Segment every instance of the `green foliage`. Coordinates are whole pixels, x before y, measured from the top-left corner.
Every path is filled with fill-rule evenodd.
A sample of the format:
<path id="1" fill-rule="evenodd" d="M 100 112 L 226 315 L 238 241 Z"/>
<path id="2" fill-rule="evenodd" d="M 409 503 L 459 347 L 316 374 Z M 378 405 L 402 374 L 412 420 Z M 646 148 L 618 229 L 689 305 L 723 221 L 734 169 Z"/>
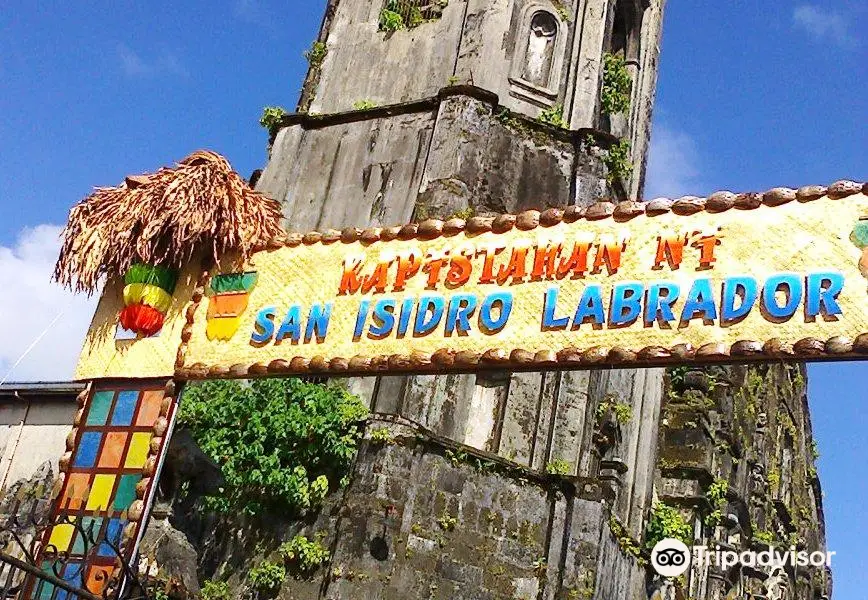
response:
<path id="1" fill-rule="evenodd" d="M 278 106 L 268 106 L 263 109 L 263 113 L 259 121 L 259 124 L 266 129 L 271 137 L 275 136 L 279 130 L 282 119 L 287 113 L 286 110 Z"/>
<path id="2" fill-rule="evenodd" d="M 167 592 L 161 589 L 153 590 L 153 596 L 154 600 L 171 600 Z"/>
<path id="3" fill-rule="evenodd" d="M 597 407 L 595 411 L 595 417 L 598 423 L 610 412 L 614 414 L 618 423 L 625 424 L 629 422 L 632 418 L 632 408 L 629 404 L 618 402 L 615 397 L 610 395 L 605 397 L 601 403 Z"/>
<path id="4" fill-rule="evenodd" d="M 667 368 L 666 372 L 669 377 L 670 387 L 676 389 L 683 389 L 686 373 L 692 368 L 688 366 L 676 366 L 674 367 Z"/>
<path id="5" fill-rule="evenodd" d="M 454 517 L 445 512 L 437 520 L 438 525 L 442 530 L 447 531 L 452 531 L 457 524 L 458 520 Z"/>
<path id="6" fill-rule="evenodd" d="M 559 103 L 546 109 L 542 110 L 537 118 L 539 122 L 559 128 L 567 128 L 567 124 L 563 117 L 563 105 Z"/>
<path id="7" fill-rule="evenodd" d="M 284 566 L 270 561 L 265 561 L 250 570 L 248 577 L 252 586 L 261 592 L 269 592 L 277 590 L 281 585 L 286 576 L 286 570 Z"/>
<path id="8" fill-rule="evenodd" d="M 327 53 L 327 47 L 324 42 L 316 41 L 312 44 L 311 48 L 304 52 L 304 57 L 307 59 L 310 66 L 315 69 L 320 67 Z"/>
<path id="9" fill-rule="evenodd" d="M 330 489 L 334 489 L 346 474 L 356 454 L 367 410 L 360 400 L 341 388 L 302 382 L 297 379 L 262 379 L 248 384 L 230 380 L 212 381 L 187 387 L 181 403 L 180 422 L 188 427 L 200 448 L 220 466 L 226 483 L 221 496 L 206 498 L 206 507 L 221 512 L 243 511 L 253 515 L 269 507 L 298 514 L 319 505 Z"/>
<path id="10" fill-rule="evenodd" d="M 710 527 L 715 527 L 720 521 L 722 517 L 722 510 L 726 503 L 726 495 L 728 491 L 728 481 L 719 477 L 710 485 L 706 493 L 706 498 L 711 506 L 712 510 L 704 519 L 705 524 Z"/>
<path id="11" fill-rule="evenodd" d="M 616 517 L 613 513 L 609 519 L 609 527 L 615 537 L 618 544 L 622 551 L 635 557 L 639 557 L 641 552 L 638 543 L 631 537 L 629 533 Z"/>
<path id="12" fill-rule="evenodd" d="M 755 531 L 753 535 L 754 539 L 764 544 L 768 545 L 772 545 L 774 541 L 774 536 L 772 532 L 766 531 Z"/>
<path id="13" fill-rule="evenodd" d="M 571 474 L 572 466 L 569 462 L 563 459 L 557 459 L 550 462 L 546 465 L 545 469 L 547 473 L 555 475 L 567 475 Z"/>
<path id="14" fill-rule="evenodd" d="M 555 8 L 560 18 L 565 22 L 571 22 L 571 15 L 569 10 L 563 3 L 558 0 L 553 1 Z"/>
<path id="15" fill-rule="evenodd" d="M 406 6 L 406 0 L 389 0 L 385 5 L 380 14 L 379 23 L 379 31 L 392 32 L 408 28 L 414 28 L 426 22 L 425 18 L 420 7 L 414 4 L 410 6 Z M 440 0 L 434 3 L 442 9 L 448 5 L 448 0 Z M 428 21 L 439 17 L 436 15 L 430 15 Z"/>
<path id="16" fill-rule="evenodd" d="M 611 115 L 629 111 L 632 88 L 632 81 L 624 59 L 620 56 L 607 53 L 603 57 L 603 71 L 601 91 L 601 108 L 603 113 Z"/>
<path id="17" fill-rule="evenodd" d="M 404 20 L 401 14 L 387 8 L 385 8 L 380 12 L 379 25 L 379 31 L 393 32 L 405 28 Z"/>
<path id="18" fill-rule="evenodd" d="M 370 100 L 365 99 L 363 100 L 359 100 L 353 103 L 353 110 L 366 110 L 371 109 L 377 106 L 377 104 Z"/>
<path id="19" fill-rule="evenodd" d="M 631 176 L 633 167 L 632 163 L 630 142 L 626 139 L 622 139 L 617 143 L 612 145 L 607 152 L 603 160 L 608 171 L 607 176 L 607 180 L 611 185 L 617 181 L 626 182 Z"/>
<path id="20" fill-rule="evenodd" d="M 228 582 L 223 582 L 211 580 L 207 580 L 203 585 L 200 592 L 202 600 L 232 600 L 232 597 Z"/>
<path id="21" fill-rule="evenodd" d="M 811 455 L 814 461 L 818 460 L 820 456 L 820 451 L 819 453 L 818 445 L 816 440 L 812 440 L 811 443 Z"/>
<path id="22" fill-rule="evenodd" d="M 323 564 L 329 561 L 331 557 L 330 552 L 321 544 L 324 534 L 318 534 L 313 541 L 303 535 L 297 535 L 291 540 L 282 544 L 277 550 L 287 562 L 291 563 L 299 574 L 306 575 L 314 571 Z"/>
<path id="23" fill-rule="evenodd" d="M 465 220 L 465 221 L 471 218 L 475 215 L 475 211 L 473 207 L 469 206 L 465 208 L 457 211 L 451 216 L 454 218 L 459 218 Z"/>
<path id="24" fill-rule="evenodd" d="M 780 484 L 781 476 L 777 469 L 773 468 L 769 470 L 767 476 L 767 480 L 771 487 L 773 492 L 776 493 Z"/>
<path id="25" fill-rule="evenodd" d="M 390 430 L 388 427 L 383 427 L 371 430 L 370 437 L 371 442 L 375 444 L 394 444 L 394 439 Z"/>
<path id="26" fill-rule="evenodd" d="M 457 466 L 468 461 L 468 456 L 467 452 L 461 449 L 454 450 L 446 450 L 446 458 L 450 461 L 453 466 Z"/>
<path id="27" fill-rule="evenodd" d="M 689 546 L 693 543 L 692 528 L 684 519 L 676 508 L 669 506 L 662 502 L 657 502 L 653 505 L 651 516 L 646 526 L 645 539 L 646 547 L 650 549 L 659 541 L 666 538 L 677 538 Z"/>
<path id="28" fill-rule="evenodd" d="M 719 507 L 725 503 L 729 486 L 727 480 L 722 478 L 717 478 L 709 487 L 706 496 L 712 506 Z"/>
<path id="29" fill-rule="evenodd" d="M 413 28 L 425 22 L 419 7 L 415 5 L 411 7 L 407 17 L 407 28 Z"/>

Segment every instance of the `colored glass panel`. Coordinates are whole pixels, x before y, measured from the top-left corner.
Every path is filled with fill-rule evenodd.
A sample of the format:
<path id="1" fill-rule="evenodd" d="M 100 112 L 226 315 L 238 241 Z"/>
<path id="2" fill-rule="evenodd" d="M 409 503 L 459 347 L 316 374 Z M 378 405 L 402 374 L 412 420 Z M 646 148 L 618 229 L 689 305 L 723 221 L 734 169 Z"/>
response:
<path id="1" fill-rule="evenodd" d="M 121 476 L 115 496 L 113 505 L 113 509 L 117 511 L 122 511 L 128 509 L 129 507 L 136 498 L 136 485 L 141 479 L 141 475 L 135 474 L 128 474 Z"/>
<path id="2" fill-rule="evenodd" d="M 79 563 L 70 563 L 65 566 L 61 575 L 62 579 L 71 585 L 79 588 L 82 587 L 83 581 L 82 565 Z M 54 597 L 54 600 L 63 600 L 77 598 L 75 595 L 63 589 L 58 589 L 57 593 Z"/>
<path id="3" fill-rule="evenodd" d="M 99 566 L 95 565 L 90 568 L 87 575 L 86 589 L 92 593 L 100 596 L 108 581 L 112 568 L 108 566 Z"/>
<path id="4" fill-rule="evenodd" d="M 63 498 L 61 502 L 62 507 L 75 510 L 82 507 L 89 491 L 90 473 L 71 473 L 65 489 Z"/>
<path id="5" fill-rule="evenodd" d="M 163 390 L 150 390 L 143 392 L 139 410 L 135 422 L 136 426 L 152 426 L 156 421 L 159 416 L 161 406 L 163 398 Z"/>
<path id="6" fill-rule="evenodd" d="M 125 462 L 124 468 L 141 468 L 145 463 L 149 449 L 149 444 L 152 434 L 148 432 L 135 432 L 132 436 Z"/>
<path id="7" fill-rule="evenodd" d="M 55 586 L 43 580 L 39 580 L 35 590 L 34 597 L 40 600 L 47 600 L 53 598 Z M 42 571 L 53 576 L 57 576 L 60 568 L 59 563 L 55 563 L 46 561 L 42 565 Z"/>
<path id="8" fill-rule="evenodd" d="M 110 504 L 110 499 L 116 477 L 116 475 L 108 474 L 99 474 L 95 476 L 88 499 L 86 507 L 87 510 L 106 510 Z"/>
<path id="9" fill-rule="evenodd" d="M 99 556 L 108 557 L 112 557 L 117 556 L 117 552 L 112 547 L 118 548 L 120 545 L 123 529 L 128 521 L 117 518 L 111 518 L 106 529 L 105 541 L 100 545 L 98 552 Z"/>
<path id="10" fill-rule="evenodd" d="M 48 542 L 50 546 L 54 546 L 59 552 L 64 552 L 69 549 L 75 530 L 73 524 L 64 523 L 64 524 L 55 525 L 53 528 Z"/>
<path id="11" fill-rule="evenodd" d="M 93 467 L 96 461 L 102 436 L 101 432 L 88 431 L 90 432 L 84 432 L 80 440 L 79 445 L 74 462 L 74 467 L 87 468 Z"/>
<path id="12" fill-rule="evenodd" d="M 98 465 L 101 468 L 117 468 L 121 463 L 125 448 L 127 439 L 129 434 L 125 432 L 110 432 L 106 434 L 106 440 L 101 449 Z"/>
<path id="13" fill-rule="evenodd" d="M 139 391 L 123 391 L 119 393 L 112 416 L 111 425 L 131 425 L 138 401 Z"/>
<path id="14" fill-rule="evenodd" d="M 83 517 L 81 522 L 82 532 L 76 528 L 75 539 L 71 552 L 76 555 L 84 555 L 90 552 L 93 548 L 100 535 L 103 521 L 103 517 Z"/>
<path id="15" fill-rule="evenodd" d="M 111 406 L 112 400 L 114 395 L 114 391 L 101 391 L 95 393 L 91 400 L 87 418 L 86 425 L 93 426 L 100 426 L 105 425 Z"/>

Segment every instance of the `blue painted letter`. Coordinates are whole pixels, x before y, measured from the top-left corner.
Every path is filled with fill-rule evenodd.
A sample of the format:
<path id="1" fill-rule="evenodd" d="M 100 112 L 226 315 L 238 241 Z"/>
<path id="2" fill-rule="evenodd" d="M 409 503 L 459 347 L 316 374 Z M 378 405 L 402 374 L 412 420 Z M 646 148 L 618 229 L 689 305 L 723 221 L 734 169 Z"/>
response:
<path id="1" fill-rule="evenodd" d="M 261 344 L 270 340 L 274 333 L 274 324 L 273 320 L 276 315 L 277 309 L 273 306 L 268 306 L 260 310 L 257 314 L 254 326 L 254 331 L 251 336 L 251 342 L 257 344 Z"/>
<path id="2" fill-rule="evenodd" d="M 768 278 L 763 289 L 763 305 L 769 316 L 775 319 L 787 319 L 793 316 L 802 300 L 803 292 L 803 281 L 799 275 L 792 273 L 779 273 Z M 776 293 L 779 288 L 783 288 L 786 298 L 785 305 L 778 305 Z"/>
<path id="3" fill-rule="evenodd" d="M 628 282 L 615 285 L 612 294 L 612 301 L 610 307 L 610 314 L 609 321 L 610 325 L 627 325 L 635 321 L 639 316 L 641 312 L 641 298 L 645 287 L 640 283 L 634 282 Z"/>
<path id="4" fill-rule="evenodd" d="M 562 329 L 566 328 L 569 322 L 569 317 L 564 317 L 556 318 L 554 315 L 558 297 L 558 287 L 551 287 L 545 292 L 544 299 L 544 303 L 542 325 L 543 329 L 549 330 L 554 329 Z"/>
<path id="5" fill-rule="evenodd" d="M 723 285 L 723 292 L 721 310 L 721 321 L 724 323 L 734 321 L 748 314 L 751 310 L 758 296 L 758 290 L 755 278 L 744 276 L 734 276 L 725 279 Z M 740 299 L 740 305 L 736 307 L 736 300 Z"/>
<path id="6" fill-rule="evenodd" d="M 484 330 L 484 333 L 491 334 L 499 332 L 506 324 L 510 316 L 513 304 L 513 297 L 511 293 L 507 292 L 497 292 L 489 295 L 484 299 L 480 309 L 480 322 Z M 492 311 L 496 303 L 500 303 L 500 313 L 496 321 L 492 319 Z"/>
<path id="7" fill-rule="evenodd" d="M 844 277 L 841 273 L 833 272 L 818 272 L 807 274 L 806 316 L 810 318 L 822 314 L 829 316 L 843 314 L 837 302 L 837 298 L 843 288 L 844 282 Z"/>

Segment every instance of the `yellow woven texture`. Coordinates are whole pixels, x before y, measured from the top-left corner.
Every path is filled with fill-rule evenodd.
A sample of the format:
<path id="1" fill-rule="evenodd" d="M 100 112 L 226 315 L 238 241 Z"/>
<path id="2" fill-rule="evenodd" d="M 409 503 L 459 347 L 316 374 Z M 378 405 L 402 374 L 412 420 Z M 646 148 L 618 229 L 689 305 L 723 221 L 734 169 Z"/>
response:
<path id="1" fill-rule="evenodd" d="M 184 311 L 192 295 L 193 284 L 199 273 L 188 272 L 181 277 L 171 300 L 162 330 L 157 337 L 134 340 L 115 340 L 119 311 L 124 307 L 123 296 L 123 281 L 110 282 L 105 287 L 89 330 L 86 336 L 75 374 L 75 379 L 168 377 L 173 374 L 177 351 L 181 343 L 181 330 L 185 322 Z"/>
<path id="2" fill-rule="evenodd" d="M 228 341 L 210 341 L 206 335 L 205 302 L 198 309 L 185 364 L 225 365 L 267 362 L 277 358 L 370 356 L 418 351 L 432 353 L 442 347 L 480 352 L 493 348 L 533 350 L 619 346 L 636 350 L 652 345 L 666 346 L 688 342 L 697 347 L 707 343 L 777 338 L 791 342 L 807 337 L 855 336 L 868 331 L 867 282 L 857 269 L 861 252 L 848 238 L 858 218 L 868 215 L 868 199 L 862 194 L 839 200 L 827 199 L 746 210 L 733 209 L 719 214 L 640 216 L 622 224 L 610 219 L 498 234 L 444 236 L 428 242 L 419 240 L 345 244 L 340 242 L 287 248 L 255 255 L 250 266 L 260 274 L 238 332 Z M 369 258 L 362 273 L 369 273 L 376 259 L 408 250 L 454 250 L 469 242 L 477 247 L 496 242 L 508 248 L 496 258 L 495 266 L 506 263 L 510 248 L 522 242 L 533 244 L 548 240 L 564 240 L 568 247 L 578 234 L 626 234 L 629 238 L 620 270 L 612 276 L 605 271 L 576 280 L 544 281 L 501 286 L 478 284 L 483 258 L 475 259 L 470 282 L 451 291 L 441 284 L 436 291 L 448 297 L 457 293 L 475 293 L 480 297 L 506 288 L 514 294 L 513 313 L 505 328 L 495 335 L 485 335 L 478 327 L 477 313 L 471 318 L 472 330 L 466 335 L 445 337 L 443 318 L 437 331 L 425 337 L 396 339 L 395 334 L 377 341 L 364 336 L 354 343 L 352 335 L 361 294 L 337 296 L 345 255 L 364 252 Z M 705 325 L 697 318 L 681 329 L 675 322 L 670 330 L 644 326 L 641 319 L 630 327 L 593 329 L 588 323 L 577 330 L 541 331 L 544 292 L 552 285 L 560 288 L 557 316 L 572 316 L 586 283 L 601 283 L 607 311 L 612 284 L 623 281 L 672 281 L 681 285 L 681 298 L 673 308 L 677 319 L 692 281 L 709 276 L 719 304 L 720 284 L 726 276 L 752 275 L 761 287 L 769 275 L 781 272 L 806 273 L 817 270 L 842 272 L 846 283 L 838 301 L 844 314 L 836 321 L 805 322 L 801 309 L 785 323 L 773 323 L 762 317 L 758 300 L 748 317 L 733 326 Z M 290 339 L 257 347 L 249 342 L 256 314 L 264 306 L 277 306 L 276 328 L 292 303 L 299 303 L 304 316 L 313 302 L 333 302 L 333 310 L 325 343 L 292 343 Z M 718 231 L 722 241 L 715 253 L 717 260 L 712 270 L 697 270 L 699 250 L 685 246 L 684 261 L 678 270 L 652 270 L 659 235 L 669 232 Z M 366 295 L 374 299 L 386 296 L 398 300 L 427 293 L 423 272 L 409 280 L 405 292 Z M 533 261 L 533 251 L 528 253 L 528 271 Z"/>
<path id="3" fill-rule="evenodd" d="M 860 194 L 839 200 L 827 199 L 715 214 L 640 216 L 622 223 L 607 219 L 495 234 L 442 236 L 434 240 L 317 244 L 257 253 L 247 267 L 260 273 L 237 332 L 228 340 L 210 340 L 206 334 L 208 301 L 199 302 L 185 364 L 230 365 L 322 355 L 328 358 L 434 352 L 443 347 L 481 352 L 494 348 L 556 351 L 567 347 L 618 346 L 629 349 L 690 343 L 697 347 L 707 343 L 778 338 L 789 343 L 808 337 L 855 336 L 868 331 L 868 283 L 857 268 L 862 252 L 848 239 L 859 217 L 868 216 L 868 197 Z M 644 326 L 641 319 L 629 327 L 593 329 L 590 324 L 559 331 L 541 331 L 544 293 L 549 287 L 559 287 L 557 317 L 571 317 L 587 283 L 601 283 L 607 312 L 614 283 L 670 281 L 681 285 L 681 297 L 672 309 L 678 318 L 690 285 L 698 278 L 711 277 L 717 303 L 723 278 L 740 275 L 754 277 L 760 287 L 771 273 L 794 272 L 803 275 L 813 271 L 837 271 L 845 276 L 845 286 L 837 300 L 843 312 L 836 321 L 805 322 L 801 309 L 788 321 L 774 324 L 762 316 L 758 301 L 746 319 L 730 326 L 706 325 L 696 318 L 683 327 Z M 463 246 L 505 245 L 507 249 L 497 256 L 494 271 L 507 262 L 512 246 L 563 241 L 567 249 L 579 235 L 600 237 L 605 234 L 629 237 L 620 270 L 611 276 L 605 271 L 582 278 L 500 285 L 479 285 L 483 257 L 475 258 L 469 283 L 450 290 L 442 283 L 448 266 L 444 266 L 437 290 L 426 290 L 424 272 L 410 279 L 404 292 L 390 293 L 395 267 L 391 266 L 388 292 L 337 296 L 346 255 L 366 254 L 364 274 L 370 273 L 375 261 L 413 249 L 422 252 L 451 250 L 453 254 Z M 160 337 L 131 341 L 114 340 L 117 315 L 123 306 L 121 284 L 108 285 L 104 292 L 86 340 L 76 374 L 76 379 L 171 376 L 188 306 L 198 271 L 190 269 L 181 278 Z M 360 300 L 387 297 L 397 299 L 441 292 L 446 298 L 459 293 L 472 293 L 480 299 L 491 292 L 510 290 L 514 297 L 512 316 L 498 334 L 486 335 L 479 329 L 478 310 L 471 318 L 472 330 L 466 335 L 444 336 L 445 315 L 436 331 L 423 337 L 371 339 L 366 335 L 353 342 L 352 333 Z M 277 344 L 253 345 L 250 339 L 257 311 L 267 306 L 277 307 L 276 329 L 292 303 L 300 304 L 305 318 L 312 303 L 334 303 L 326 341 L 295 344 L 288 338 Z M 671 232 L 720 232 L 714 268 L 698 271 L 699 250 L 686 246 L 681 268 L 652 270 L 659 236 Z M 529 251 L 527 262 L 529 273 L 535 252 Z"/>

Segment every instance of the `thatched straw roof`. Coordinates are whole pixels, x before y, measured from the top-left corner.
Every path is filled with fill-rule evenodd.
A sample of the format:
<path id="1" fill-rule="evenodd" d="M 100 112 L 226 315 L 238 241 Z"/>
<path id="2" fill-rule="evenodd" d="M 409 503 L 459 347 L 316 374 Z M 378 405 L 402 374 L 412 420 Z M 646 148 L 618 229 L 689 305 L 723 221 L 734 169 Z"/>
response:
<path id="1" fill-rule="evenodd" d="M 282 234 L 280 207 L 278 203 L 251 189 L 222 156 L 211 151 L 197 151 L 182 160 L 173 168 L 163 168 L 155 173 L 128 177 L 117 187 L 99 188 L 72 209 L 63 234 L 63 245 L 54 272 L 54 279 L 72 289 L 92 293 L 103 276 L 122 276 L 132 263 L 138 262 L 180 268 L 198 251 L 208 251 L 216 260 L 228 252 L 237 252 L 243 260 L 257 247 Z"/>

